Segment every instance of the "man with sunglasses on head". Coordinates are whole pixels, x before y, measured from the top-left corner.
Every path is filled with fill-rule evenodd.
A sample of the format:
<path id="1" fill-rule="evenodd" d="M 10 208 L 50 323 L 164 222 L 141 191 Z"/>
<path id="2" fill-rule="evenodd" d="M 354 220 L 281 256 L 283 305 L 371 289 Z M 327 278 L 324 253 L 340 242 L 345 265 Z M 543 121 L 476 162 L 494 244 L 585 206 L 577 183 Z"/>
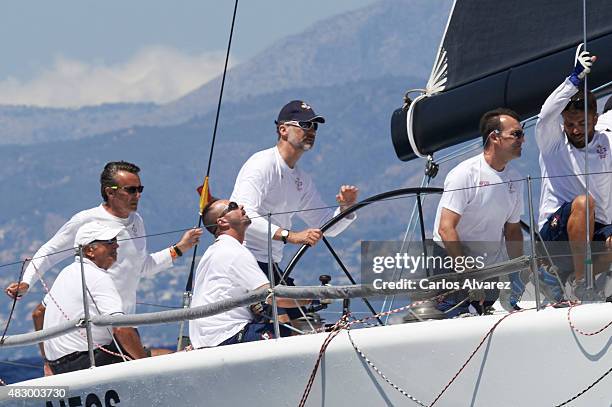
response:
<path id="1" fill-rule="evenodd" d="M 245 233 L 252 221 L 242 206 L 232 201 L 218 200 L 208 204 L 203 211 L 203 220 L 208 231 L 215 236 L 216 240 L 204 253 L 198 265 L 195 275 L 193 293 L 192 307 L 209 304 L 243 295 L 252 290 L 269 287 L 268 279 L 262 273 L 253 255 L 243 244 Z M 252 314 L 250 308 L 245 306 L 237 308 L 212 316 L 189 321 L 189 330 L 191 342 L 195 348 L 225 345 L 274 338 L 274 329 L 271 323 L 255 322 L 256 315 Z M 306 305 L 311 301 L 305 300 L 296 301 L 283 298 L 277 298 L 279 306 L 287 308 Z M 289 335 L 288 329 L 281 326 L 281 336 Z"/>
<path id="2" fill-rule="evenodd" d="M 483 140 L 483 153 L 462 162 L 449 172 L 444 183 L 444 190 L 438 206 L 433 230 L 434 256 L 452 257 L 456 264 L 467 264 L 466 256 L 473 258 L 481 257 L 482 264 L 489 265 L 522 255 L 522 244 L 523 238 L 520 226 L 520 217 L 523 213 L 523 177 L 510 165 L 511 161 L 521 156 L 524 139 L 524 132 L 517 113 L 509 109 L 500 108 L 484 113 L 480 121 L 480 130 Z M 446 313 L 451 317 L 468 311 L 469 302 L 455 308 L 468 294 L 465 290 L 445 297 L 438 305 L 438 309 Z M 484 292 L 472 292 L 471 300 L 478 313 L 482 313 L 495 302 L 499 295 L 499 290 L 488 290 Z M 516 301 L 521 293 L 521 287 L 514 284 L 516 292 L 501 304 L 507 309 L 517 308 Z M 436 274 L 455 271 L 454 270 L 436 270 Z M 518 279 L 518 274 L 511 275 L 511 282 Z"/>
<path id="3" fill-rule="evenodd" d="M 10 297 L 24 295 L 31 285 L 47 271 L 61 261 L 71 256 L 75 236 L 79 227 L 88 222 L 95 221 L 115 227 L 121 227 L 122 231 L 117 238 L 122 242 L 118 252 L 117 262 L 108 270 L 123 299 L 124 310 L 128 315 L 135 312 L 137 287 L 141 277 L 153 275 L 172 266 L 173 261 L 197 243 L 202 233 L 202 229 L 193 229 L 185 232 L 179 242 L 156 253 L 147 253 L 145 233 L 143 218 L 136 212 L 143 189 L 139 176 L 140 168 L 132 163 L 120 161 L 107 163 L 100 176 L 101 192 L 103 203 L 96 207 L 79 212 L 63 225 L 55 235 L 36 252 L 24 273 L 22 281 L 19 285 L 12 283 L 5 290 Z"/>
<path id="4" fill-rule="evenodd" d="M 312 149 L 314 145 L 319 124 L 325 123 L 325 119 L 315 113 L 311 106 L 301 100 L 294 100 L 285 105 L 281 110 L 276 121 L 277 139 L 276 146 L 256 153 L 250 157 L 240 170 L 230 199 L 243 204 L 247 213 L 252 220 L 252 225 L 246 233 L 245 245 L 254 255 L 266 276 L 268 271 L 268 227 L 267 214 L 271 212 L 272 252 L 276 278 L 280 277 L 277 265 L 282 259 L 284 244 L 309 245 L 314 246 L 322 237 L 320 226 L 332 217 L 345 210 L 356 202 L 359 188 L 351 185 L 342 185 L 336 197 L 339 207 L 335 209 L 316 209 L 328 207 L 321 198 L 310 176 L 298 166 L 298 162 L 304 153 Z M 341 232 L 356 218 L 352 213 L 326 232 L 326 236 L 334 236 Z M 309 227 L 302 230 L 292 230 L 292 218 L 296 213 Z M 292 286 L 292 280 L 285 282 Z"/>
<path id="5" fill-rule="evenodd" d="M 100 315 L 117 315 L 124 314 L 121 296 L 109 274 L 108 270 L 117 259 L 118 242 L 116 237 L 123 231 L 121 226 L 104 224 L 95 221 L 84 224 L 78 228 L 73 246 L 82 248 L 83 257 L 82 266 L 88 292 L 89 317 Z M 78 320 L 84 317 L 81 266 L 81 259 L 77 256 L 74 261 L 60 272 L 44 301 L 46 308 L 44 315 L 36 317 L 36 324 L 48 328 L 64 323 L 68 320 Z M 143 358 L 147 355 L 135 330 L 131 328 L 112 328 L 92 325 L 91 330 L 94 347 L 94 357 L 96 366 L 108 365 L 126 360 Z M 89 368 L 88 344 L 85 329 L 81 329 L 47 340 L 40 346 L 47 367 L 55 374 L 64 373 Z"/>
<path id="6" fill-rule="evenodd" d="M 602 250 L 610 250 L 612 246 L 612 185 L 611 181 L 612 161 L 611 153 L 612 133 L 608 128 L 594 129 L 598 122 L 596 97 L 588 90 L 586 96 L 587 114 L 585 110 L 584 77 L 588 74 L 596 58 L 585 51 L 580 52 L 579 45 L 573 72 L 547 99 L 542 107 L 534 134 L 540 151 L 540 162 L 542 181 L 539 217 L 540 234 L 545 241 L 561 242 L 550 245 L 551 254 L 565 255 L 555 259 L 563 280 L 569 279 L 571 290 L 570 299 L 583 299 L 585 292 L 585 244 L 587 236 L 586 215 L 588 204 L 590 220 L 588 241 L 599 242 Z M 610 266 L 606 255 L 597 257 L 593 269 L 595 273 L 603 272 Z M 589 193 L 587 199 L 585 178 L 584 174 L 585 168 L 585 154 L 588 161 Z M 598 279 L 596 291 L 603 287 L 604 279 Z M 571 253 L 571 259 L 566 255 Z"/>

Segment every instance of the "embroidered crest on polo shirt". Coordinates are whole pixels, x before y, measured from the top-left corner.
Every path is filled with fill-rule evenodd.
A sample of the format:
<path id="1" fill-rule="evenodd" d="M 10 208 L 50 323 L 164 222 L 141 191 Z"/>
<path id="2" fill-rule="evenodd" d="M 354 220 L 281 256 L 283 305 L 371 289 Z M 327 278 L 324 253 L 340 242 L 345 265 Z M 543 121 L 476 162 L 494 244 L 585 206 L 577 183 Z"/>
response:
<path id="1" fill-rule="evenodd" d="M 600 144 L 599 143 L 596 147 L 596 151 L 599 156 L 600 159 L 605 159 L 607 156 L 607 147 Z"/>
<path id="2" fill-rule="evenodd" d="M 301 103 L 301 108 L 307 110 L 311 110 L 311 106 L 307 104 L 304 102 Z"/>
<path id="3" fill-rule="evenodd" d="M 296 190 L 301 191 L 303 190 L 303 182 L 299 177 L 295 179 Z"/>
<path id="4" fill-rule="evenodd" d="M 551 228 L 555 228 L 557 227 L 559 223 L 560 217 L 559 215 L 555 215 L 551 221 L 550 224 Z"/>

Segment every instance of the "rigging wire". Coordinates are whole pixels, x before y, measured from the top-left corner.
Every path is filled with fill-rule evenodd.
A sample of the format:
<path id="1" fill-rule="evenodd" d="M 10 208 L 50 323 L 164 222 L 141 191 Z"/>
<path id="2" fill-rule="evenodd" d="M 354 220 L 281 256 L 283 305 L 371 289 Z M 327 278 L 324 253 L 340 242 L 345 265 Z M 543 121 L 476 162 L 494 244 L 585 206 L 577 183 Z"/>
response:
<path id="1" fill-rule="evenodd" d="M 229 37 L 224 67 L 218 101 L 209 156 L 206 173 L 200 196 L 198 227 L 201 227 L 203 222 L 203 211 L 205 206 L 211 198 L 209 192 L 209 179 L 219 119 L 225 82 L 231 47 L 238 4 L 238 0 L 235 1 Z M 193 249 L 193 253 L 191 262 L 189 275 L 187 281 L 183 295 L 183 308 L 189 308 L 191 301 L 191 296 L 193 285 L 193 279 L 195 267 L 195 262 L 197 254 L 198 245 L 197 242 Z M 179 329 L 177 351 L 182 347 L 183 331 L 184 327 L 184 321 L 181 321 Z"/>
<path id="2" fill-rule="evenodd" d="M 0 340 L 0 345 L 4 344 L 5 338 L 16 306 L 16 303 L 19 297 L 19 287 L 22 281 L 23 276 L 25 269 L 25 265 L 28 260 L 27 258 L 21 262 L 22 264 L 17 284 L 17 291 L 13 299 L 11 309 L 7 319 L 7 321 Z"/>
<path id="3" fill-rule="evenodd" d="M 490 184 L 486 186 L 474 186 L 450 189 L 439 192 L 430 193 L 426 192 L 419 193 L 423 196 L 435 194 L 438 195 L 444 192 L 453 192 L 478 188 L 483 188 L 501 185 L 515 182 L 526 181 L 526 178 L 519 178 L 514 180 L 495 183 Z M 128 238 L 118 239 L 118 242 L 168 235 L 186 231 L 193 229 L 190 227 L 188 228 L 178 229 L 170 231 L 142 235 Z M 277 212 L 272 213 L 273 215 L 282 214 L 291 214 L 315 211 L 327 210 L 337 208 L 337 205 L 324 206 L 297 210 Z M 400 196 L 385 198 L 369 203 L 375 204 L 414 198 L 418 195 L 413 193 Z M 586 175 L 583 173 L 570 174 L 551 176 L 532 176 L 531 179 L 534 180 L 551 179 L 569 177 L 580 177 Z M 39 259 L 70 251 L 75 251 L 75 246 L 70 248 L 47 254 L 34 257 L 27 260 L 30 261 Z M 12 266 L 23 263 L 23 261 L 16 261 L 7 263 L 0 264 L 0 268 Z M 599 171 L 589 173 L 589 175 L 595 175 L 612 174 L 612 171 Z M 266 217 L 269 215 L 253 216 L 251 219 Z M 210 226 L 215 225 L 203 225 L 203 227 Z"/>
<path id="4" fill-rule="evenodd" d="M 585 238 L 585 266 L 584 275 L 587 289 L 593 289 L 594 285 L 592 258 L 590 243 L 591 238 L 590 213 L 592 209 L 588 199 L 586 199 L 585 212 L 585 225 L 586 229 Z M 588 119 L 588 75 L 585 74 L 583 81 L 584 103 L 584 151 L 585 185 L 585 194 L 587 198 L 590 194 L 589 185 L 588 165 L 589 137 L 588 128 L 589 124 Z M 584 50 L 587 51 L 587 31 L 586 0 L 582 0 L 583 18 L 583 38 Z"/>

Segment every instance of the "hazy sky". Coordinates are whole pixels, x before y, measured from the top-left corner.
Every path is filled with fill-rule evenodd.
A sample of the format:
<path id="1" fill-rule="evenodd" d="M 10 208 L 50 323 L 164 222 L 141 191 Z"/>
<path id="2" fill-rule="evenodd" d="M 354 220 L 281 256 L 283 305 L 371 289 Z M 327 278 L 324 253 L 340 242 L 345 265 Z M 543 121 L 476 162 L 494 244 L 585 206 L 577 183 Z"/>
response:
<path id="1" fill-rule="evenodd" d="M 192 90 L 221 72 L 228 38 L 234 0 L 107 0 L 101 1 L 79 0 L 58 0 L 48 1 L 12 0 L 0 2 L 0 104 L 29 104 L 43 106 L 77 106 L 107 102 L 134 101 L 166 102 Z M 240 0 L 232 48 L 233 64 L 243 61 L 285 36 L 299 32 L 321 19 L 370 4 L 376 0 Z"/>

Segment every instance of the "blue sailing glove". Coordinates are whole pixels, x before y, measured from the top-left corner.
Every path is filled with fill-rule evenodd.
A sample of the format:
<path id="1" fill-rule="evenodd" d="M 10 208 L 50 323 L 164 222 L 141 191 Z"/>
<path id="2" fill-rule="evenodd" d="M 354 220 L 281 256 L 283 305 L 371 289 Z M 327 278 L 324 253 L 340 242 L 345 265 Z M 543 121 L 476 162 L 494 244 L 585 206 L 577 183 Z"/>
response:
<path id="1" fill-rule="evenodd" d="M 581 51 L 583 44 L 581 43 L 577 48 L 576 52 L 575 61 L 575 66 L 569 78 L 574 86 L 579 87 L 587 74 L 590 73 L 592 64 L 595 60 L 595 57 L 592 57 L 588 51 Z"/>

